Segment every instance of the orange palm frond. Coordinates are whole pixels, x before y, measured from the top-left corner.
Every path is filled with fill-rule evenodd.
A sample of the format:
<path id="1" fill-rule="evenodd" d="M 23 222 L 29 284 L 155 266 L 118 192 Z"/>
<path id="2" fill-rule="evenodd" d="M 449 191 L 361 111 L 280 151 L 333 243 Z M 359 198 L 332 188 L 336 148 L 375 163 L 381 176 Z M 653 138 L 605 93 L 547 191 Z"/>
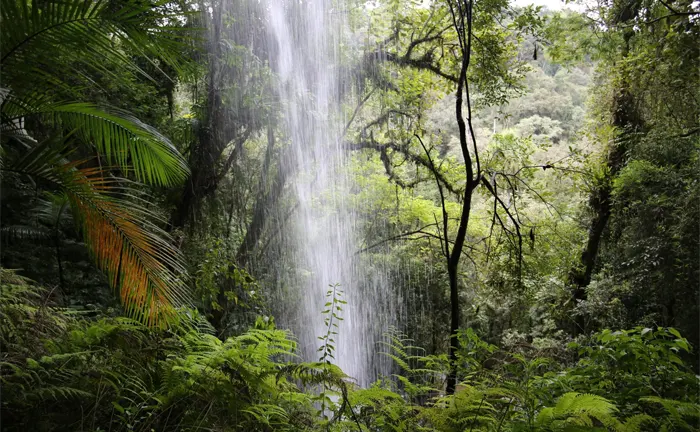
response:
<path id="1" fill-rule="evenodd" d="M 11 170 L 43 178 L 54 183 L 64 191 L 74 212 L 74 217 L 83 232 L 83 236 L 98 266 L 106 275 L 111 286 L 118 291 L 128 315 L 139 319 L 149 325 L 156 325 L 168 321 L 173 315 L 175 307 L 189 303 L 185 281 L 186 271 L 181 252 L 174 246 L 169 234 L 157 226 L 158 218 L 147 206 L 147 202 L 137 196 L 127 180 L 107 176 L 101 168 L 78 168 L 80 162 L 67 162 L 58 152 L 45 148 L 36 148 Z"/>

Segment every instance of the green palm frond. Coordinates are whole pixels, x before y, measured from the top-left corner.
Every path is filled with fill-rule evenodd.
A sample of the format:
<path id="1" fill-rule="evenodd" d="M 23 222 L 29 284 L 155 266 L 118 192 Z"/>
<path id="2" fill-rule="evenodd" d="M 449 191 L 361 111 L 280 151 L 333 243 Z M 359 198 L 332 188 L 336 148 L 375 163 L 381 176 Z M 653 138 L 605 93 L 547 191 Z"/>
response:
<path id="1" fill-rule="evenodd" d="M 109 76 L 116 72 L 108 67 L 113 63 L 121 63 L 147 76 L 128 56 L 122 48 L 128 48 L 149 58 L 156 58 L 178 68 L 178 51 L 182 48 L 183 39 L 178 27 L 166 24 L 181 17 L 168 12 L 165 1 L 149 2 L 128 1 L 116 2 L 105 0 L 86 1 L 82 0 L 51 0 L 45 1 L 3 0 L 0 10 L 1 28 L 0 33 L 3 43 L 0 52 L 5 80 L 14 84 L 16 80 L 37 80 L 43 83 L 64 81 L 64 77 L 57 74 L 45 74 L 44 57 L 47 47 L 60 52 L 62 66 L 70 68 L 74 65 L 85 65 Z"/>
<path id="2" fill-rule="evenodd" d="M 80 86 L 91 85 L 102 76 L 114 83 L 129 84 L 133 72 L 149 77 L 137 64 L 144 58 L 152 62 L 153 70 L 161 71 L 163 64 L 177 72 L 181 49 L 188 38 L 181 30 L 182 13 L 173 2 L 129 0 L 115 2 L 110 0 L 0 0 L 0 62 L 3 72 L 1 89 L 0 130 L 3 140 L 3 169 L 51 182 L 64 196 L 64 205 L 49 209 L 43 217 L 58 220 L 67 202 L 99 267 L 106 274 L 112 287 L 118 289 L 128 314 L 152 325 L 165 316 L 173 317 L 173 307 L 188 303 L 183 277 L 186 273 L 182 257 L 149 205 L 124 178 L 107 177 L 107 173 L 118 169 L 121 175 L 152 185 L 167 186 L 181 182 L 188 174 L 187 164 L 170 141 L 154 129 L 122 110 L 89 103 L 60 101 L 68 95 L 81 94 Z M 92 145 L 87 154 L 98 154 L 100 168 L 80 168 L 83 164 L 68 159 L 84 153 L 74 143 Z M 63 140 L 63 149 L 51 148 L 58 138 Z M 14 234 L 31 235 L 29 230 L 14 229 Z"/>
<path id="3" fill-rule="evenodd" d="M 26 134 L 20 127 L 22 120 L 34 116 L 49 117 L 53 123 L 75 132 L 84 142 L 92 144 L 101 153 L 105 155 L 107 164 L 117 166 L 124 172 L 133 173 L 137 180 L 151 184 L 164 186 L 176 184 L 182 181 L 188 175 L 188 167 L 183 157 L 169 140 L 153 128 L 143 123 L 125 111 L 114 108 L 101 108 L 89 103 L 48 103 L 36 97 L 28 101 L 19 100 L 11 96 L 2 107 L 2 119 L 0 130 L 14 136 Z"/>
<path id="4" fill-rule="evenodd" d="M 128 314 L 150 325 L 157 324 L 174 316 L 174 307 L 189 303 L 184 279 L 186 272 L 182 256 L 167 233 L 157 226 L 159 219 L 147 206 L 144 200 L 134 195 L 126 180 L 106 177 L 104 171 L 99 168 L 78 168 L 79 162 L 66 162 L 60 152 L 48 146 L 39 146 L 19 161 L 6 169 L 43 179 L 53 183 L 65 193 L 80 227 L 87 245 L 92 252 L 98 266 L 107 276 L 111 286 L 119 291 L 123 303 Z"/>

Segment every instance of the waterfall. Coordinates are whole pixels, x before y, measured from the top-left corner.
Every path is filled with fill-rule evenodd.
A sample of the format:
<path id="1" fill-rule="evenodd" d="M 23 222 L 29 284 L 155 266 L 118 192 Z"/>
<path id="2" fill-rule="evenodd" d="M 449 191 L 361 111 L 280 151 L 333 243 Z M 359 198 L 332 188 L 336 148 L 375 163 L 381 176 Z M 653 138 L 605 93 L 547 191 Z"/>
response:
<path id="1" fill-rule="evenodd" d="M 361 385 L 367 385 L 377 377 L 376 342 L 384 329 L 376 307 L 381 283 L 366 282 L 357 258 L 356 218 L 349 202 L 353 185 L 350 173 L 350 155 L 342 144 L 345 121 L 342 111 L 342 100 L 350 96 L 346 77 L 341 72 L 343 38 L 349 34 L 346 21 L 346 12 L 329 0 L 287 1 L 271 0 L 266 4 L 270 59 L 281 104 L 280 129 L 287 147 L 280 169 L 286 170 L 294 210 L 290 217 L 277 216 L 285 240 L 278 271 L 287 273 L 283 276 L 285 286 L 276 286 L 276 290 L 286 290 L 276 297 L 284 305 L 277 305 L 279 323 L 292 329 L 298 340 L 304 360 L 316 361 L 319 357 L 320 336 L 326 333 L 323 312 L 329 285 L 339 284 L 346 300 L 334 341 L 334 362 Z M 294 291 L 299 293 L 294 301 Z"/>

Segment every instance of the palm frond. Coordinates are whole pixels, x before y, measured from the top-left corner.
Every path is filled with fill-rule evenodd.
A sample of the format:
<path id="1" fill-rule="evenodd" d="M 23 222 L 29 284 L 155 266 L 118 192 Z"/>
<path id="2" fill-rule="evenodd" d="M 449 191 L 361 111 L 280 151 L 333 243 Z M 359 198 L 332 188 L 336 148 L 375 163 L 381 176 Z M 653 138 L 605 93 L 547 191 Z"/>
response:
<path id="1" fill-rule="evenodd" d="M 158 217 L 147 208 L 144 200 L 135 195 L 123 179 L 105 177 L 105 171 L 99 168 L 77 168 L 81 162 L 66 163 L 60 152 L 47 146 L 41 146 L 29 152 L 22 160 L 7 169 L 45 179 L 52 182 L 64 192 L 74 212 L 75 218 L 82 231 L 86 243 L 92 253 L 99 268 L 107 275 L 110 285 L 118 291 L 128 314 L 150 325 L 157 324 L 174 316 L 174 307 L 189 303 L 184 279 L 186 274 L 183 258 L 167 233 L 157 226 Z"/>
<path id="2" fill-rule="evenodd" d="M 82 140 L 95 146 L 97 150 L 106 156 L 107 164 L 116 166 L 126 173 L 132 172 L 137 180 L 151 184 L 165 186 L 179 183 L 186 177 L 189 171 L 185 160 L 170 141 L 156 130 L 122 110 L 115 108 L 101 108 L 89 103 L 48 103 L 37 97 L 26 100 L 21 100 L 11 96 L 2 107 L 3 116 L 0 131 L 18 134 L 14 130 L 22 119 L 33 116 L 49 116 L 53 122 L 75 132 Z"/>
<path id="3" fill-rule="evenodd" d="M 165 1 L 151 2 L 126 1 L 116 2 L 105 0 L 86 1 L 80 0 L 55 0 L 43 1 L 3 0 L 0 10 L 2 47 L 0 51 L 0 63 L 9 82 L 26 77 L 41 78 L 43 58 L 47 46 L 60 51 L 65 65 L 78 64 L 86 65 L 109 75 L 110 71 L 105 65 L 114 62 L 122 63 L 148 77 L 125 53 L 123 48 L 127 47 L 147 57 L 157 58 L 176 68 L 179 64 L 177 54 L 182 47 L 183 39 L 178 27 L 165 24 L 180 17 L 167 11 Z M 57 73 L 52 77 L 59 81 L 64 80 Z"/>

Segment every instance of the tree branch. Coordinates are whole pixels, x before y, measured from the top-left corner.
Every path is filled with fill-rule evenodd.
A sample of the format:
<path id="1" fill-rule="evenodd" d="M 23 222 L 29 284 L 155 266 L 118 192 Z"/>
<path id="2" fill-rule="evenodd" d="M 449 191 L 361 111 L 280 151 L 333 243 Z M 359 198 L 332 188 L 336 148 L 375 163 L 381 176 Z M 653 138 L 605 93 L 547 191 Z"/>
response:
<path id="1" fill-rule="evenodd" d="M 404 155 L 407 159 L 416 164 L 424 167 L 431 171 L 433 175 L 438 177 L 440 183 L 443 187 L 454 195 L 461 196 L 463 192 L 450 183 L 439 170 L 435 169 L 431 166 L 431 162 L 411 152 L 406 145 L 401 145 L 394 143 L 380 144 L 370 137 L 371 139 L 352 143 L 346 143 L 346 148 L 349 150 L 372 149 L 380 152 L 380 158 L 382 153 L 386 153 L 388 149 Z M 392 171 L 387 171 L 391 178 L 392 174 L 395 182 L 397 178 Z M 385 169 L 388 167 L 385 162 Z"/>
<path id="2" fill-rule="evenodd" d="M 492 186 L 485 177 L 482 177 L 481 182 L 491 194 L 505 212 L 514 227 L 516 232 L 513 236 L 517 236 L 518 242 L 518 252 L 519 274 L 522 270 L 522 235 L 520 229 L 520 224 L 517 219 L 502 200 L 495 189 Z M 507 228 L 501 219 L 499 215 L 495 212 L 497 218 L 502 228 L 507 232 L 513 235 L 512 231 Z"/>
<path id="3" fill-rule="evenodd" d="M 450 259 L 450 255 L 448 238 L 448 214 L 446 210 L 445 203 L 445 199 L 441 183 L 439 178 L 437 174 L 437 171 L 430 155 L 430 153 L 424 144 L 421 138 L 416 134 L 415 136 L 419 141 L 422 147 L 425 152 L 429 162 L 431 171 L 433 172 L 439 192 L 441 204 L 443 220 L 443 234 L 445 241 L 445 255 L 448 260 Z"/>

